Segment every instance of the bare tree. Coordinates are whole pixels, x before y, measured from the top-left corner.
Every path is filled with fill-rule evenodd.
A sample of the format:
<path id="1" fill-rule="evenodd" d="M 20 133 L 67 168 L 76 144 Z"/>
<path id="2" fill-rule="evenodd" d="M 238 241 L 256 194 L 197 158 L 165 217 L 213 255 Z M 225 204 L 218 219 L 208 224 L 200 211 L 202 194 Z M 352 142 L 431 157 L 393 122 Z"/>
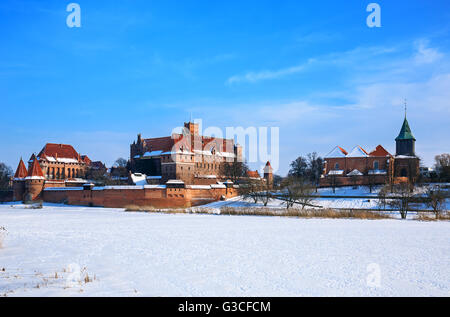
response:
<path id="1" fill-rule="evenodd" d="M 266 182 L 263 182 L 262 186 L 260 193 L 260 200 L 263 204 L 266 207 L 268 204 L 274 197 L 270 187 Z"/>
<path id="2" fill-rule="evenodd" d="M 238 183 L 242 178 L 246 176 L 248 169 L 249 171 L 247 164 L 244 162 L 235 161 L 231 162 L 223 162 L 220 166 L 219 173 L 222 179 L 228 179 L 235 183 Z"/>
<path id="3" fill-rule="evenodd" d="M 395 197 L 389 199 L 389 205 L 393 208 L 397 209 L 400 213 L 402 219 L 406 219 L 409 209 L 409 205 L 413 196 L 413 191 L 411 191 L 411 184 L 402 183 L 401 184 L 395 185 L 393 188 L 393 194 Z"/>
<path id="4" fill-rule="evenodd" d="M 310 203 L 314 198 L 312 195 L 314 191 L 314 187 L 308 182 L 300 178 L 294 177 L 291 176 L 285 179 L 283 184 L 283 188 L 284 198 L 287 209 L 288 209 L 294 206 L 294 204 L 300 204 L 303 209 L 310 204 Z"/>
<path id="5" fill-rule="evenodd" d="M 373 174 L 369 172 L 367 175 L 367 180 L 368 184 L 367 185 L 371 194 L 373 191 L 373 189 L 376 183 L 376 174 Z"/>
<path id="6" fill-rule="evenodd" d="M 332 187 L 333 192 L 334 194 L 337 186 L 337 175 L 333 174 L 329 175 L 328 176 L 329 182 L 331 187 Z"/>
<path id="7" fill-rule="evenodd" d="M 440 181 L 450 181 L 450 154 L 440 154 L 442 155 L 437 155 L 435 158 L 435 168 L 438 178 L 439 176 Z"/>
<path id="8" fill-rule="evenodd" d="M 440 187 L 434 188 L 431 187 L 427 190 L 426 195 L 427 199 L 428 197 L 427 206 L 431 208 L 436 217 L 436 219 L 439 219 L 444 209 L 446 197 L 445 193 L 439 188 Z"/>
<path id="9" fill-rule="evenodd" d="M 238 193 L 242 196 L 244 200 L 252 200 L 256 205 L 260 199 L 262 188 L 263 182 L 260 180 L 247 178 L 244 183 L 243 181 L 239 186 Z"/>
<path id="10" fill-rule="evenodd" d="M 388 185 L 384 185 L 380 190 L 378 194 L 378 204 L 379 208 L 385 211 L 388 204 L 389 199 L 388 201 L 389 192 L 391 191 L 391 187 Z"/>
<path id="11" fill-rule="evenodd" d="M 358 180 L 358 175 L 351 175 L 350 178 L 351 182 L 353 186 L 353 189 L 357 189 L 358 188 L 357 184 Z"/>
<path id="12" fill-rule="evenodd" d="M 6 190 L 10 188 L 10 183 L 12 175 L 13 177 L 13 173 L 12 169 L 5 164 L 4 163 L 0 163 L 0 190 Z"/>

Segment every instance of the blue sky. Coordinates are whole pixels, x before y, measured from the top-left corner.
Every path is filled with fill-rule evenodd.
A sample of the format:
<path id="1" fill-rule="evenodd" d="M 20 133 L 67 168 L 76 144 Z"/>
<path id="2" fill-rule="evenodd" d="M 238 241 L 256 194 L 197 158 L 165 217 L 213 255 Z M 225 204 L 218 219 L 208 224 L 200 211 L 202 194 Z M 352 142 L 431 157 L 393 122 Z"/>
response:
<path id="1" fill-rule="evenodd" d="M 403 99 L 408 99 L 408 118 L 417 142 L 417 153 L 430 166 L 435 155 L 450 151 L 450 2 L 445 0 L 425 1 L 377 1 L 381 7 L 382 28 L 368 28 L 366 7 L 372 1 L 190 1 L 77 1 L 81 8 L 81 28 L 67 28 L 66 23 L 68 1 L 50 1 L 2 0 L 0 4 L 0 89 L 2 113 L 0 159 L 15 169 L 21 156 L 25 158 L 40 150 L 46 142 L 68 143 L 84 154 L 110 164 L 119 156 L 129 158 L 129 146 L 140 132 L 145 137 L 165 136 L 191 116 L 201 118 L 204 126 L 280 127 L 280 173 L 285 174 L 291 161 L 314 150 L 324 156 L 337 144 L 349 150 L 356 144 L 370 150 L 380 143 L 393 153 L 403 118 Z M 259 169 L 262 162 L 251 165 Z"/>

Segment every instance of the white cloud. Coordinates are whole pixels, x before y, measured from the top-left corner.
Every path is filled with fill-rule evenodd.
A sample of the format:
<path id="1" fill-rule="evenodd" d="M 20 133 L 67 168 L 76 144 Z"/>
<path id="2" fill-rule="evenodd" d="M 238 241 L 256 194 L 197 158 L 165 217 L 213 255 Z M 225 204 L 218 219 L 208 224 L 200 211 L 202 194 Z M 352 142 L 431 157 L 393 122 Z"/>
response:
<path id="1" fill-rule="evenodd" d="M 424 39 L 415 42 L 417 52 L 416 53 L 415 58 L 415 62 L 418 64 L 428 64 L 433 63 L 437 61 L 443 57 L 443 53 L 442 55 L 438 50 L 439 49 L 431 48 L 429 46 L 429 41 Z"/>
<path id="2" fill-rule="evenodd" d="M 273 71 L 271 71 L 249 72 L 243 75 L 237 75 L 230 77 L 227 81 L 228 84 L 243 82 L 256 82 L 261 80 L 274 79 L 301 72 L 305 70 L 307 66 L 313 63 L 315 60 L 311 59 L 304 64 L 299 65 Z"/>

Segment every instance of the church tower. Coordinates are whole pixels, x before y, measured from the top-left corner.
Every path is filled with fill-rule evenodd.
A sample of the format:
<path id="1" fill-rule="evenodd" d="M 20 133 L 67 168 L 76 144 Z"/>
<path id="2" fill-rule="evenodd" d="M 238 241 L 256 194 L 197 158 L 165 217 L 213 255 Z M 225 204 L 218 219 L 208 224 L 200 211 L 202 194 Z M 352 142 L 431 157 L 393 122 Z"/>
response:
<path id="1" fill-rule="evenodd" d="M 415 144 L 416 140 L 412 133 L 408 122 L 405 113 L 405 118 L 400 132 L 398 136 L 395 140 L 396 140 L 396 154 L 397 156 L 401 155 L 408 156 L 415 156 Z"/>
<path id="2" fill-rule="evenodd" d="M 30 202 L 35 200 L 41 198 L 41 194 L 44 187 L 45 178 L 39 163 L 33 154 L 33 159 L 29 168 L 27 177 L 25 179 L 25 201 Z"/>
<path id="3" fill-rule="evenodd" d="M 272 188 L 273 186 L 273 170 L 269 161 L 268 161 L 265 166 L 264 169 L 264 178 L 266 181 L 269 188 Z"/>
<path id="4" fill-rule="evenodd" d="M 21 201 L 24 199 L 25 191 L 25 178 L 27 177 L 28 173 L 28 172 L 24 163 L 22 159 L 21 159 L 17 168 L 16 172 L 14 176 L 13 185 L 13 201 Z"/>

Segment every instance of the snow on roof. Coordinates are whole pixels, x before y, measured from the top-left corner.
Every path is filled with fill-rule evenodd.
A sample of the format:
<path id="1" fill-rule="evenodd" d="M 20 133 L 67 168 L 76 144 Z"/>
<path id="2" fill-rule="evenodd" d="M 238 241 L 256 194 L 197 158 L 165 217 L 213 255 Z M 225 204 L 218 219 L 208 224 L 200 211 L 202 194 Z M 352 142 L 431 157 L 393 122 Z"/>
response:
<path id="1" fill-rule="evenodd" d="M 145 154 L 141 157 L 152 157 L 159 156 L 164 152 L 160 150 L 161 151 L 154 151 L 143 153 Z"/>
<path id="2" fill-rule="evenodd" d="M 136 174 L 131 174 L 131 178 L 132 182 L 136 185 L 146 185 L 147 183 L 146 179 L 146 175 L 144 174 L 138 173 L 134 173 Z"/>
<path id="3" fill-rule="evenodd" d="M 198 175 L 195 177 L 199 178 L 212 179 L 214 179 L 218 177 L 215 175 Z"/>
<path id="4" fill-rule="evenodd" d="M 164 185 L 145 185 L 144 188 L 147 189 L 164 189 L 167 187 Z"/>
<path id="5" fill-rule="evenodd" d="M 209 186 L 212 188 L 226 188 L 226 186 L 224 185 L 217 184 L 213 184 Z"/>
<path id="6" fill-rule="evenodd" d="M 211 189 L 211 186 L 209 185 L 188 185 L 187 188 L 194 189 Z"/>
<path id="7" fill-rule="evenodd" d="M 161 176 L 147 176 L 147 179 L 160 179 L 163 177 Z"/>
<path id="8" fill-rule="evenodd" d="M 371 175 L 385 175 L 388 173 L 384 170 L 370 170 L 367 172 Z"/>
<path id="9" fill-rule="evenodd" d="M 344 171 L 342 170 L 330 170 L 328 174 L 329 175 L 343 175 L 344 173 Z"/>
<path id="10" fill-rule="evenodd" d="M 351 176 L 361 176 L 364 174 L 359 171 L 360 170 L 355 169 L 346 175 Z"/>
<path id="11" fill-rule="evenodd" d="M 336 158 L 345 157 L 347 154 L 347 152 L 342 148 L 338 146 L 336 146 L 333 150 L 326 155 L 325 158 Z"/>
<path id="12" fill-rule="evenodd" d="M 165 183 L 168 184 L 184 184 L 184 181 L 175 179 L 173 180 L 169 180 Z"/>
<path id="13" fill-rule="evenodd" d="M 368 153 L 361 147 L 359 146 L 355 146 L 352 150 L 347 156 L 348 157 L 368 157 Z"/>
<path id="14" fill-rule="evenodd" d="M 76 191 L 85 190 L 81 187 L 53 187 L 55 188 L 47 187 L 49 188 L 45 188 L 44 191 Z"/>

